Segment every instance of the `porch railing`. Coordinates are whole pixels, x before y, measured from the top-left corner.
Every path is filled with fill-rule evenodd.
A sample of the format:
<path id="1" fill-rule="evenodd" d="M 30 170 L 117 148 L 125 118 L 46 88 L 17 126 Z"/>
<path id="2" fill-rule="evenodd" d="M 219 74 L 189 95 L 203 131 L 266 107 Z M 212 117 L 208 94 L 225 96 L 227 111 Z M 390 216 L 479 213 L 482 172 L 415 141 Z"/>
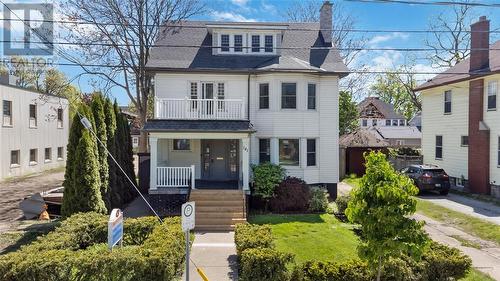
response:
<path id="1" fill-rule="evenodd" d="M 157 187 L 188 187 L 195 188 L 195 166 L 193 165 L 189 167 L 157 167 Z"/>
<path id="2" fill-rule="evenodd" d="M 157 99 L 155 101 L 155 118 L 160 119 L 187 119 L 210 120 L 241 120 L 245 119 L 244 112 L 245 108 L 243 99 L 175 99 Z"/>

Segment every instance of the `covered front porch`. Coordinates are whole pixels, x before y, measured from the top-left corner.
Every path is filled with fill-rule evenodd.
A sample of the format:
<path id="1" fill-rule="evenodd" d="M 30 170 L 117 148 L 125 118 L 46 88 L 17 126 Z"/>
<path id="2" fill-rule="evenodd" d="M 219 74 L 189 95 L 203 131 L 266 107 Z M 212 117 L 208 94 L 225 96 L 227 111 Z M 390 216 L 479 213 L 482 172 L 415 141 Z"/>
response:
<path id="1" fill-rule="evenodd" d="M 249 176 L 250 172 L 249 157 L 249 132 L 157 132 L 150 132 L 149 139 L 151 155 L 150 160 L 150 193 L 157 194 L 187 194 L 190 189 L 238 189 L 249 192 Z"/>

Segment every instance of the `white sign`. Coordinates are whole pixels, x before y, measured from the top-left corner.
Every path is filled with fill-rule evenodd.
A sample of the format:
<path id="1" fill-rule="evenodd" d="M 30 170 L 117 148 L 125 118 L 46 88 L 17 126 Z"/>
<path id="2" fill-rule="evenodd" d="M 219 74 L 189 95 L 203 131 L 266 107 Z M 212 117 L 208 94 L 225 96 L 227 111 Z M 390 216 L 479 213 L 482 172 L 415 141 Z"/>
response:
<path id="1" fill-rule="evenodd" d="M 188 231 L 194 229 L 195 225 L 195 202 L 187 202 L 183 204 L 181 209 L 182 213 L 182 227 L 183 231 Z"/>
<path id="2" fill-rule="evenodd" d="M 111 249 L 120 242 L 120 246 L 121 245 L 123 238 L 123 215 L 120 209 L 113 209 L 110 215 L 110 217 L 108 223 L 108 245 L 109 249 Z"/>

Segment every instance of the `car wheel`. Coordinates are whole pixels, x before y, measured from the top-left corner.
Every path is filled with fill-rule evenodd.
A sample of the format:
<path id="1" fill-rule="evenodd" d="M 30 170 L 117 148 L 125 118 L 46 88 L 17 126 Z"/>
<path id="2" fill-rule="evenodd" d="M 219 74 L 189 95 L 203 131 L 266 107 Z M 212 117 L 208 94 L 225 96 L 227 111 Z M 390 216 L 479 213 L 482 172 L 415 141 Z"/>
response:
<path id="1" fill-rule="evenodd" d="M 449 190 L 444 190 L 439 192 L 440 194 L 441 195 L 446 196 L 449 192 Z"/>

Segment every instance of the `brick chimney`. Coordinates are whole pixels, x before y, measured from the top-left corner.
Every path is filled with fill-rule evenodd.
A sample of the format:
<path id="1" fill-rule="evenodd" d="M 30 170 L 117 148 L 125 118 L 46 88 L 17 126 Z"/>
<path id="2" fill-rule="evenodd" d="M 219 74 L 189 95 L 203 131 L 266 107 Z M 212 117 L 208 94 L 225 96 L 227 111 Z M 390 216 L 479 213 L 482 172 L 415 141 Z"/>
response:
<path id="1" fill-rule="evenodd" d="M 484 112 L 484 88 L 485 86 L 484 79 L 469 80 L 469 102 L 468 131 L 469 138 L 468 155 L 468 171 L 469 189 L 475 193 L 490 194 L 490 132 L 488 127 L 483 118 Z M 484 15 L 479 20 L 479 21 L 471 25 L 471 39 L 470 72 L 489 71 L 489 22 Z"/>
<path id="2" fill-rule="evenodd" d="M 332 41 L 332 2 L 331 4 L 328 0 L 323 3 L 323 4 L 320 10 L 320 32 L 322 36 L 325 43 L 329 45 L 331 45 Z"/>
<path id="3" fill-rule="evenodd" d="M 482 70 L 489 70 L 489 43 L 490 21 L 484 16 L 479 17 L 479 21 L 471 25 L 471 42 L 470 65 L 470 72 L 476 72 Z"/>

